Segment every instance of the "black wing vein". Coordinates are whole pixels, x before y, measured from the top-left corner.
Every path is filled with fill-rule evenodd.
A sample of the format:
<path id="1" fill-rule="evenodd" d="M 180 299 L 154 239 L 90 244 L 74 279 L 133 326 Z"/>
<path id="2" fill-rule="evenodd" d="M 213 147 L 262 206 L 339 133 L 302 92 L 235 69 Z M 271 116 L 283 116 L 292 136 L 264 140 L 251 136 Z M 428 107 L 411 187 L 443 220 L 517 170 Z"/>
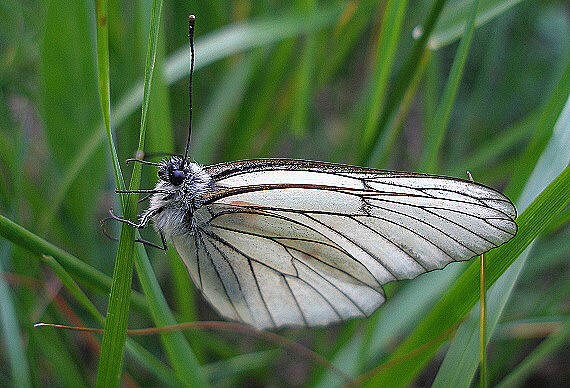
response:
<path id="1" fill-rule="evenodd" d="M 324 245 L 334 249 L 346 256 L 364 268 L 371 276 L 375 278 L 368 268 L 354 256 L 344 249 L 340 247 L 328 237 L 322 233 L 308 225 L 284 216 L 270 212 L 263 208 L 257 207 L 258 212 L 250 212 L 239 209 L 226 210 L 217 214 L 210 221 L 210 226 L 239 233 L 248 234 L 269 239 L 282 246 L 284 245 L 275 239 L 262 234 L 244 231 L 212 224 L 212 220 L 222 214 L 237 214 L 241 213 L 248 214 L 260 214 L 258 210 L 266 210 L 260 213 L 266 216 L 278 218 L 294 224 L 302 226 L 318 234 L 331 243 L 329 244 L 321 241 L 283 236 L 280 236 L 279 239 L 290 240 L 305 241 Z M 318 220 L 308 216 L 306 212 L 299 211 L 283 208 L 272 208 L 273 210 L 301 214 L 345 238 L 374 258 L 376 257 L 361 247 L 350 238 L 324 224 Z M 352 276 L 339 268 L 333 266 L 319 259 L 319 261 L 336 269 L 352 277 Z M 337 215 L 336 213 L 322 213 L 324 214 Z M 386 267 L 385 269 L 393 276 L 393 275 Z M 382 284 L 377 283 L 379 287 Z"/>
<path id="2" fill-rule="evenodd" d="M 197 234 L 196 239 L 199 239 L 206 254 L 222 287 L 227 300 L 228 300 L 232 307 L 237 318 L 243 320 L 237 308 L 236 308 L 233 300 L 229 294 L 225 283 L 221 276 L 219 271 L 213 258 L 211 254 L 207 248 L 201 234 Z"/>
<path id="3" fill-rule="evenodd" d="M 285 274 L 281 274 L 283 280 L 286 285 L 289 292 L 294 301 L 297 308 L 302 318 L 305 325 L 306 326 L 310 325 L 309 324 L 304 312 L 300 305 L 298 300 L 290 286 L 287 276 Z"/>
<path id="4" fill-rule="evenodd" d="M 352 278 L 356 282 L 366 285 L 368 285 L 349 273 L 329 263 L 324 261 L 320 258 L 298 248 L 288 246 L 279 241 L 275 238 L 260 234 L 246 231 L 213 225 L 214 228 L 231 231 L 233 232 L 264 238 L 269 240 L 280 246 L 286 251 L 290 249 L 307 255 L 315 260 L 336 270 Z M 337 250 L 345 255 L 349 255 L 348 252 L 339 249 L 338 247 L 318 241 L 300 238 L 279 237 L 279 239 L 301 241 L 310 242 L 325 245 Z M 257 259 L 251 258 L 251 260 L 275 271 L 281 274 L 281 272 Z M 366 269 L 369 274 L 373 276 L 363 264 L 355 258 L 352 259 Z M 294 260 L 298 261 L 298 259 L 292 256 Z M 236 252 L 242 252 L 236 249 L 235 249 Z M 377 286 L 381 286 L 379 282 Z"/>
<path id="5" fill-rule="evenodd" d="M 477 255 L 477 253 L 460 241 L 459 241 L 448 233 L 435 225 L 431 225 L 424 220 L 418 217 L 408 214 L 386 207 L 381 207 L 374 204 L 369 205 L 389 212 L 391 212 L 403 216 L 408 217 L 438 231 L 448 237 L 454 241 L 459 245 L 470 251 L 475 255 Z M 453 256 L 448 253 L 437 245 L 426 239 L 426 241 L 431 243 L 438 248 L 448 256 L 453 259 Z M 391 221 L 382 217 L 371 215 L 370 217 L 377 218 L 388 222 L 392 222 Z M 437 217 L 443 218 L 436 214 L 429 213 Z M 460 225 L 464 230 L 471 231 L 464 227 Z M 404 225 L 395 223 L 397 225 L 402 226 Z M 361 215 L 356 215 L 357 218 Z M 404 205 L 405 206 L 412 206 L 410 205 Z"/>
<path id="6" fill-rule="evenodd" d="M 429 269 L 424 266 L 416 257 L 415 255 L 409 252 L 403 247 L 398 243 L 397 243 L 381 233 L 379 231 L 360 221 L 354 216 L 348 216 L 359 224 L 370 230 L 379 236 L 402 252 L 409 257 L 419 265 L 426 273 Z M 414 232 L 410 230 L 412 232 L 417 235 L 421 238 L 428 242 L 426 239 Z M 403 226 L 387 220 L 384 220 L 384 221 L 392 223 L 399 226 Z M 379 217 L 369 216 L 373 218 L 377 218 Z M 405 229 L 409 229 L 404 227 Z"/>
<path id="7" fill-rule="evenodd" d="M 235 247 L 224 239 L 210 230 L 202 229 L 203 233 L 226 246 L 227 247 L 242 256 L 247 260 L 252 277 L 254 280 L 261 299 L 270 319 L 274 328 L 276 326 L 275 321 L 269 308 L 266 302 L 260 286 L 252 263 L 254 262 L 262 265 L 273 270 L 270 266 L 253 258 Z"/>

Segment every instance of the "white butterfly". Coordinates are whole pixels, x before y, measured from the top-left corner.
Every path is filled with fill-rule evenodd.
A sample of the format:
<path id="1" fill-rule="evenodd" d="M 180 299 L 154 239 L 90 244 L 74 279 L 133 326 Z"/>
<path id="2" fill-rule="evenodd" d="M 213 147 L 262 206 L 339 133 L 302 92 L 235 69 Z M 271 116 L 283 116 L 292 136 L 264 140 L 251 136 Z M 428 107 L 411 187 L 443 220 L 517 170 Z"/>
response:
<path id="1" fill-rule="evenodd" d="M 152 220 L 166 247 L 165 239 L 172 243 L 182 258 L 195 284 L 215 310 L 225 318 L 246 323 L 261 329 L 291 326 L 320 326 L 372 314 L 385 300 L 382 286 L 390 281 L 413 278 L 424 272 L 445 267 L 449 262 L 467 260 L 511 240 L 517 231 L 515 207 L 504 195 L 480 184 L 446 177 L 386 171 L 328 163 L 286 159 L 260 159 L 218 164 L 204 167 L 190 161 L 187 157 L 191 126 L 185 156 L 171 156 L 159 163 L 137 161 L 158 166 L 159 181 L 154 190 L 118 191 L 129 193 L 151 193 L 150 206 L 142 215 L 138 224 L 118 217 L 113 217 L 138 228 L 144 227 Z M 193 35 L 195 17 L 189 17 L 189 34 L 191 51 L 190 96 L 194 63 Z"/>
<path id="2" fill-rule="evenodd" d="M 290 326 L 321 326 L 373 313 L 385 300 L 382 286 L 390 281 L 413 278 L 425 272 L 445 267 L 449 262 L 466 260 L 507 242 L 517 233 L 516 211 L 512 203 L 501 193 L 480 184 L 446 177 L 378 170 L 344 165 L 289 159 L 270 159 L 248 160 L 202 167 L 182 157 L 173 156 L 158 163 L 159 181 L 137 227 L 144 227 L 152 219 L 158 232 L 174 245 L 184 262 L 193 281 L 205 298 L 221 316 L 263 329 Z"/>

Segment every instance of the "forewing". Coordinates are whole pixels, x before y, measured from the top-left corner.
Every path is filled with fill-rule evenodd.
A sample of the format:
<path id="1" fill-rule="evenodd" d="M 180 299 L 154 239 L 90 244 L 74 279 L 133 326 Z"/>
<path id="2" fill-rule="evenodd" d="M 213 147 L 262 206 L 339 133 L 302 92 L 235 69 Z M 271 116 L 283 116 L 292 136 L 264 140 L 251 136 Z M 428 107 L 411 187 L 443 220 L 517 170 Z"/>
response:
<path id="1" fill-rule="evenodd" d="M 289 160 L 258 160 L 212 166 L 208 172 L 216 179 L 217 188 L 195 214 L 195 233 L 193 238 L 179 239 L 174 244 L 184 259 L 194 280 L 206 298 L 223 316 L 262 328 L 302 325 L 315 326 L 371 314 L 384 300 L 381 285 L 396 279 L 409 279 L 425 272 L 443 267 L 453 261 L 467 260 L 507 241 L 516 233 L 515 210 L 510 201 L 500 193 L 476 183 L 445 177 L 392 172 L 324 163 Z"/>

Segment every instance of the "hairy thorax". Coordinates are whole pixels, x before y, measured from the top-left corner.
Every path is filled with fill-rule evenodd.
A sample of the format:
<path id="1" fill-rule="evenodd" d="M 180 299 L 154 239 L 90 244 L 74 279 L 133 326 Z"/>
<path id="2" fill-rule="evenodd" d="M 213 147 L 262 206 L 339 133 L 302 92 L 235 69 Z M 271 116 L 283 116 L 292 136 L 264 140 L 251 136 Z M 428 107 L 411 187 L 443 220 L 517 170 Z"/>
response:
<path id="1" fill-rule="evenodd" d="M 159 180 L 155 188 L 156 192 L 150 199 L 150 205 L 146 212 L 151 213 L 155 229 L 163 234 L 169 240 L 173 234 L 193 234 L 193 212 L 204 204 L 204 195 L 212 190 L 213 180 L 203 169 L 200 165 L 184 160 L 177 156 L 162 160 L 159 169 Z M 182 183 L 177 185 L 173 184 L 168 173 L 174 169 L 184 171 L 185 177 Z"/>

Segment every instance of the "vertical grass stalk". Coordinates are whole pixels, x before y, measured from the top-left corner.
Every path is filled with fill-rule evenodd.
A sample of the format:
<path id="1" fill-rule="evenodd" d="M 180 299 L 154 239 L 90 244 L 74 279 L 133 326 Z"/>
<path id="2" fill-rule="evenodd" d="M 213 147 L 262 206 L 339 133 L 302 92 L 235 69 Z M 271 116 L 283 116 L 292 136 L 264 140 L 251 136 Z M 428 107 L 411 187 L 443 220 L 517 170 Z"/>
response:
<path id="1" fill-rule="evenodd" d="M 480 335 L 479 341 L 480 347 L 480 388 L 487 388 L 487 369 L 486 346 L 486 291 L 485 264 L 485 256 L 483 253 L 480 257 L 480 317 L 479 321 Z"/>
<path id="2" fill-rule="evenodd" d="M 121 376 L 130 302 L 129 296 L 131 291 L 134 259 L 134 229 L 123 223 L 118 247 L 106 318 L 97 378 L 97 387 L 113 387 L 119 385 Z M 108 3 L 104 0 L 100 0 L 96 2 L 97 22 L 97 33 L 99 80 L 99 87 L 101 102 L 108 139 L 115 168 L 115 177 L 119 188 L 125 187 L 118 166 L 118 159 L 112 139 L 110 125 L 109 53 L 108 46 Z M 142 111 L 138 149 L 143 150 L 150 89 L 156 55 L 156 50 L 162 5 L 162 0 L 154 0 L 152 5 L 151 24 L 146 63 Z M 128 196 L 122 195 L 121 200 L 124 211 L 124 217 L 131 220 L 136 216 L 137 203 L 137 196 Z M 133 190 L 139 187 L 141 175 L 141 164 L 135 164 L 130 182 L 129 189 Z"/>

